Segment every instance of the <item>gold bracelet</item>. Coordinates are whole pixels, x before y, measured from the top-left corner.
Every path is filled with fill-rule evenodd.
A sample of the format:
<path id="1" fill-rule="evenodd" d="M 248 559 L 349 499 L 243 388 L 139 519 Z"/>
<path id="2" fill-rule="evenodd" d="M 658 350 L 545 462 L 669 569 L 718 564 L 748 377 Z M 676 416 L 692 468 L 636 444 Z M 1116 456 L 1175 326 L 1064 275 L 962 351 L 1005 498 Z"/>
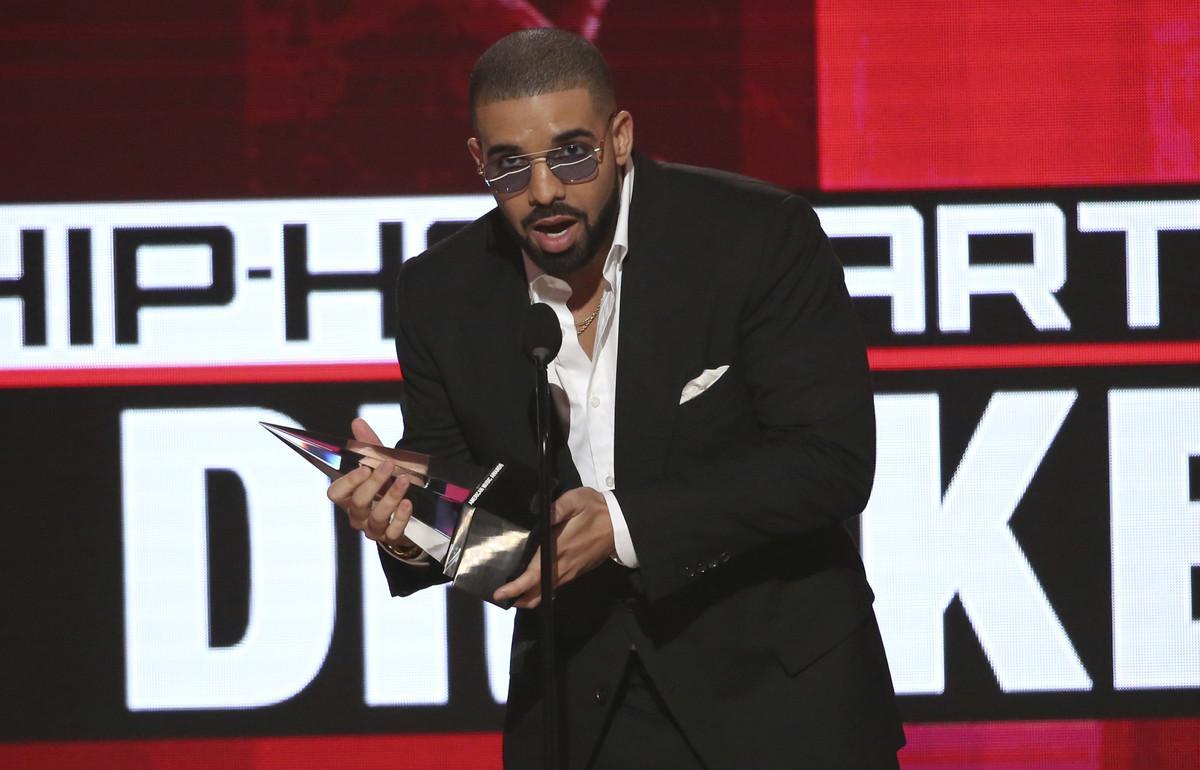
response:
<path id="1" fill-rule="evenodd" d="M 398 547 L 387 543 L 379 542 L 380 546 L 391 555 L 403 561 L 412 561 L 421 558 L 424 553 L 420 546 L 413 544 L 406 547 Z"/>

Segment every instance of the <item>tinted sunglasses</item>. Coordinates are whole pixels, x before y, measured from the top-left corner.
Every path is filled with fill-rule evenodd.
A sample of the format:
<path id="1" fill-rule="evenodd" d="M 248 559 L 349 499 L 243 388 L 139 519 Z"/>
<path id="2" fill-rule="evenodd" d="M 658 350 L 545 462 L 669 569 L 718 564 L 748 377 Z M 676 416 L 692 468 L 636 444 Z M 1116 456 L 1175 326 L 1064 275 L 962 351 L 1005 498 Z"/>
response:
<path id="1" fill-rule="evenodd" d="M 477 170 L 490 190 L 497 194 L 512 194 L 522 191 L 528 187 L 532 179 L 533 161 L 544 160 L 549 170 L 564 184 L 577 184 L 592 180 L 597 174 L 603 159 L 603 152 L 608 132 L 608 127 L 595 148 L 586 140 L 574 141 L 551 149 L 525 154 L 499 157 L 479 166 Z M 611 126 L 611 116 L 607 125 Z"/>

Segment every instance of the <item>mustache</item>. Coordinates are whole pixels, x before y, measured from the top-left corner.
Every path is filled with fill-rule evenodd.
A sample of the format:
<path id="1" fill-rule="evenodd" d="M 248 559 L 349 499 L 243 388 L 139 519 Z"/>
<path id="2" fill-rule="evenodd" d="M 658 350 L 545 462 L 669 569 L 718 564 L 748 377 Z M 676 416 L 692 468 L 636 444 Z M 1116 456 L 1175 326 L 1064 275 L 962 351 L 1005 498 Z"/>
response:
<path id="1" fill-rule="evenodd" d="M 549 206 L 539 206 L 533 209 L 527 216 L 522 219 L 522 226 L 526 229 L 530 228 L 540 220 L 556 216 L 569 216 L 586 223 L 587 217 L 585 213 L 561 201 L 557 201 Z"/>

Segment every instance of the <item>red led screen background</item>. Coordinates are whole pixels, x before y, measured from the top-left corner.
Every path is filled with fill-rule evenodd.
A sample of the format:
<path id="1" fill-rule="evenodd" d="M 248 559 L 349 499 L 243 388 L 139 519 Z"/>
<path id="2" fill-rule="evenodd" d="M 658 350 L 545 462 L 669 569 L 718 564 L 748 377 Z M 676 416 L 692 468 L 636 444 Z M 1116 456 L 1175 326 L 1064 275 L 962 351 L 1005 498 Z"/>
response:
<path id="1" fill-rule="evenodd" d="M 1193 183 L 1200 173 L 1200 15 L 1194 2 L 1102 0 L 1068 3 L 1005 0 L 880 2 L 876 0 L 818 2 L 820 186 L 828 190 L 1058 186 Z"/>
<path id="2" fill-rule="evenodd" d="M 1139 197 L 1194 198 L 1200 181 L 1200 7 L 1195 2 L 1096 0 L 1075 3 L 907 0 L 697 0 L 687 3 L 587 2 L 373 2 L 366 0 L 222 0 L 157 4 L 76 2 L 11 4 L 0 11 L 0 115 L 0 204 L 414 196 L 482 192 L 467 156 L 466 76 L 475 57 L 495 38 L 516 28 L 552 24 L 584 33 L 606 52 L 622 104 L 635 114 L 638 148 L 656 158 L 731 169 L 805 192 L 820 204 L 915 204 L 928 224 L 942 201 L 1065 201 L 1072 261 L 1078 259 L 1075 202 Z M 358 726 L 321 712 L 320 692 L 257 720 L 253 712 L 185 713 L 113 727 L 120 718 L 82 711 L 46 726 L 60 696 L 37 686 L 30 661 L 46 649 L 71 657 L 79 628 L 45 614 L 39 631 L 5 636 L 5 680 L 18 683 L 9 710 L 23 710 L 0 735 L 0 766 L 125 768 L 498 767 L 498 708 L 482 696 L 424 712 L 411 723 L 402 709 Z M 910 743 L 900 756 L 905 769 L 1026 767 L 1090 770 L 1200 766 L 1200 699 L 1193 690 L 1067 704 L 1025 696 L 952 696 L 970 707 L 951 713 L 932 696 L 903 697 Z M 922 377 L 970 370 L 972 387 L 1022 387 L 1027 369 L 1058 388 L 1067 369 L 1126 382 L 1195 386 L 1200 334 L 1179 306 L 1188 282 L 1174 281 L 1196 242 L 1165 234 L 1163 334 L 1112 334 L 1075 316 L 1080 337 L 1038 337 L 1017 322 L 995 334 L 898 336 L 864 304 L 872 365 L 886 391 L 925 386 Z M 6 362 L 0 368 L 0 398 L 51 404 L 83 419 L 94 404 L 283 400 L 348 398 L 364 387 L 380 402 L 389 398 L 397 375 L 393 363 L 217 367 L 30 368 Z M 122 702 L 120 663 L 86 651 L 65 669 Z M 358 687 L 361 663 L 326 670 L 319 688 Z M 27 554 L 8 559 L 11 585 L 26 582 Z M 119 577 L 97 581 L 105 603 L 119 604 Z M 46 548 L 85 560 L 88 548 L 46 541 Z M 1121 243 L 1107 243 L 1103 264 L 1119 272 Z M 472 670 L 469 681 L 481 692 L 483 676 Z M 79 610 L 93 620 L 112 610 Z M 31 492 L 15 509 L 37 504 Z"/>

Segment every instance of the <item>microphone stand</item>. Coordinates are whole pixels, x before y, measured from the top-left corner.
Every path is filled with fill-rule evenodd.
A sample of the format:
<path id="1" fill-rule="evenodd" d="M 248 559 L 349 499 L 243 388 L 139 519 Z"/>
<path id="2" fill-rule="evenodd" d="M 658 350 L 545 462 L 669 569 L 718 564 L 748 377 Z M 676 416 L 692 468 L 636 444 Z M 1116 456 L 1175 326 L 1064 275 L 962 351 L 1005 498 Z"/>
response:
<path id="1" fill-rule="evenodd" d="M 546 367 L 552 357 L 545 348 L 536 348 L 534 353 L 536 376 L 536 416 L 538 467 L 538 520 L 540 524 L 540 581 L 541 595 L 539 636 L 542 664 L 544 741 L 544 767 L 548 770 L 560 770 L 562 766 L 560 715 L 558 699 L 554 594 L 555 543 L 552 535 L 551 496 L 551 480 L 553 475 L 551 466 L 550 439 L 551 400 Z"/>

